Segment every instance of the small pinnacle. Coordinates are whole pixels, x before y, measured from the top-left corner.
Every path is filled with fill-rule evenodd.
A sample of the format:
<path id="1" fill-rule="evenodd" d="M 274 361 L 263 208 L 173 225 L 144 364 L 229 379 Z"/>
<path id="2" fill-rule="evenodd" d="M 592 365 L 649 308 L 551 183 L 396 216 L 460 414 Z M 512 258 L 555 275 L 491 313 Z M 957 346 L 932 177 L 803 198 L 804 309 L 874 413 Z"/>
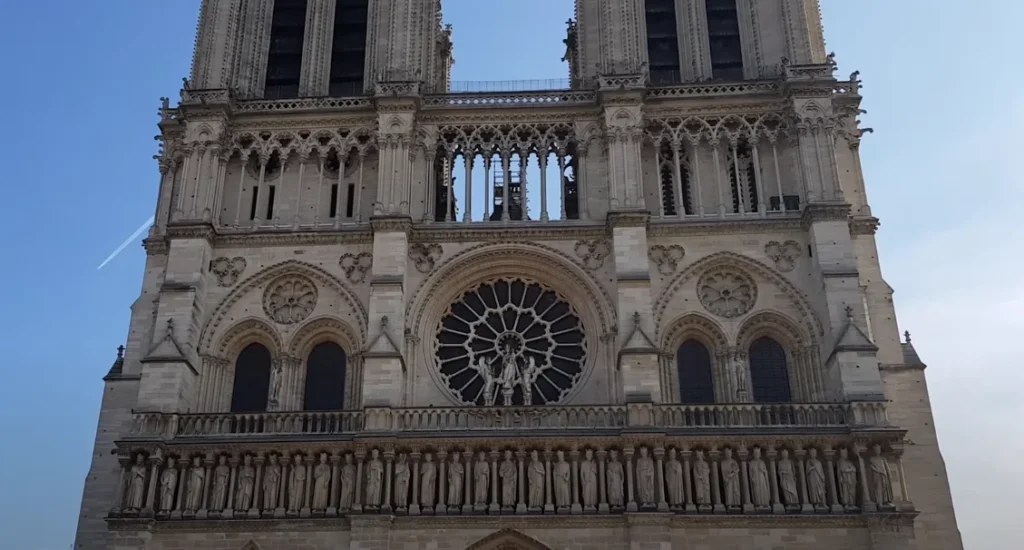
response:
<path id="1" fill-rule="evenodd" d="M 382 316 L 380 321 L 381 327 L 382 329 L 386 329 L 388 326 L 389 321 L 387 316 Z"/>
<path id="2" fill-rule="evenodd" d="M 904 334 L 906 343 L 911 343 L 911 334 L 908 329 Z"/>
<path id="3" fill-rule="evenodd" d="M 121 345 L 117 347 L 117 357 L 118 359 L 122 359 L 124 354 L 125 348 L 125 346 Z"/>
<path id="4" fill-rule="evenodd" d="M 633 316 L 634 324 L 639 327 L 641 320 L 641 316 L 638 312 L 634 312 Z"/>
<path id="5" fill-rule="evenodd" d="M 853 310 L 852 306 L 848 305 L 847 305 L 845 309 L 845 314 L 846 312 L 847 319 L 853 319 Z"/>

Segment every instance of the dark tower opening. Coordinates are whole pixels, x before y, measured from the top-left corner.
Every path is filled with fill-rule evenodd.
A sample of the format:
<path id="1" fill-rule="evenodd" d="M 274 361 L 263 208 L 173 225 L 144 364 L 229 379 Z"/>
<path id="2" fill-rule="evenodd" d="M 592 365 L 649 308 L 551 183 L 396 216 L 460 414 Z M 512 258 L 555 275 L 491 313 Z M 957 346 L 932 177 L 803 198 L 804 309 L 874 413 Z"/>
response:
<path id="1" fill-rule="evenodd" d="M 307 8 L 307 0 L 275 0 L 273 9 L 268 60 L 264 95 L 266 99 L 298 98 L 300 83 Z"/>

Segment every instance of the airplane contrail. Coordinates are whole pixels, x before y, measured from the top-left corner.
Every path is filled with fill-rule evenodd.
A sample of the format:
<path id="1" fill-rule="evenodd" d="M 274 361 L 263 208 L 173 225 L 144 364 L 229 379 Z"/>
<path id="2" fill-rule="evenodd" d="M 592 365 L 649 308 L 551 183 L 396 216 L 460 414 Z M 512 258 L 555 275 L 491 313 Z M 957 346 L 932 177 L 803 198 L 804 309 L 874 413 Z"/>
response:
<path id="1" fill-rule="evenodd" d="M 101 269 L 111 261 L 137 238 L 141 234 L 145 231 L 153 224 L 155 220 L 154 216 L 150 216 L 139 228 L 118 247 L 98 266 L 97 270 Z"/>

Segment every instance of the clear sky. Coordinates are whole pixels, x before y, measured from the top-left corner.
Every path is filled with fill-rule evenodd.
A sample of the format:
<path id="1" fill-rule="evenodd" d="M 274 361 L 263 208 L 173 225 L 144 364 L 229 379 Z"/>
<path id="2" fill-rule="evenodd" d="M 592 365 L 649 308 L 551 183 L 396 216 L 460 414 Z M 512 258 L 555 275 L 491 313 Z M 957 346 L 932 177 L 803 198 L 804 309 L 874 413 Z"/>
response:
<path id="1" fill-rule="evenodd" d="M 4 375 L 0 390 L 0 530 L 3 548 L 14 550 L 64 550 L 72 543 L 84 477 L 88 469 L 104 375 L 126 335 L 129 307 L 140 290 L 144 253 L 138 241 L 99 272 L 96 266 L 152 214 L 159 174 L 154 161 L 158 97 L 176 95 L 191 61 L 198 0 L 148 1 L 133 0 L 0 2 L 0 47 L 5 52 L 0 101 L 0 151 L 7 167 L 0 178 L 3 196 L 0 286 L 0 358 Z M 864 84 L 866 124 L 877 130 L 863 142 L 863 160 L 873 212 L 882 220 L 879 244 L 885 278 L 894 287 L 901 329 L 909 329 L 926 364 L 932 401 L 966 547 L 971 550 L 1019 549 L 1024 446 L 1024 377 L 1017 339 L 1024 331 L 1024 262 L 1020 202 L 1024 189 L 1019 164 L 1023 150 L 1024 104 L 1019 21 L 1024 20 L 1024 3 L 1017 0 L 821 0 L 829 49 L 837 51 L 842 77 L 859 68 Z M 446 21 L 455 24 L 456 80 L 564 79 L 563 49 L 564 23 L 572 14 L 572 0 L 444 0 Z"/>

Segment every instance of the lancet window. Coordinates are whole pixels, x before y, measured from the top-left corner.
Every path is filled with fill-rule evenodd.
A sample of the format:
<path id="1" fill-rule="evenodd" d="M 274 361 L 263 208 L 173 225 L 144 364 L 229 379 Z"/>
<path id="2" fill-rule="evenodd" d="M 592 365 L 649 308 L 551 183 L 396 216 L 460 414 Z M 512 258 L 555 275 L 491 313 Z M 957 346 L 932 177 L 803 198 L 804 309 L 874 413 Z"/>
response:
<path id="1" fill-rule="evenodd" d="M 333 97 L 361 95 L 364 90 L 364 78 L 368 17 L 368 0 L 337 0 L 335 11 L 331 55 L 329 94 Z"/>
<path id="2" fill-rule="evenodd" d="M 742 140 L 731 147 L 732 162 L 729 168 L 732 202 L 732 213 L 743 214 L 749 212 L 755 212 L 759 211 L 760 196 L 757 183 L 761 175 L 758 171 L 762 168 L 754 164 L 752 148 L 747 140 Z"/>
<path id="3" fill-rule="evenodd" d="M 253 343 L 244 348 L 237 357 L 235 367 L 230 410 L 234 412 L 262 412 L 267 410 L 268 399 L 270 384 L 272 357 L 270 351 L 260 343 Z"/>
<path id="4" fill-rule="evenodd" d="M 346 353 L 340 346 L 332 342 L 325 342 L 314 347 L 307 359 L 306 367 L 305 386 L 304 411 L 316 411 L 339 410 L 344 409 L 345 381 L 347 361 Z"/>
<path id="5" fill-rule="evenodd" d="M 666 140 L 656 144 L 657 165 L 658 165 L 661 217 L 679 217 L 696 214 L 693 204 L 693 198 L 690 179 L 691 169 L 688 152 L 680 142 Z"/>
<path id="6" fill-rule="evenodd" d="M 676 355 L 680 396 L 680 403 L 687 404 L 711 404 L 715 403 L 714 380 L 711 359 L 711 355 L 706 346 L 696 340 L 690 339 L 681 344 Z"/>
<path id="7" fill-rule="evenodd" d="M 713 78 L 717 80 L 743 80 L 743 71 L 742 47 L 737 6 L 737 0 L 705 0 L 712 72 Z"/>
<path id="8" fill-rule="evenodd" d="M 660 85 L 679 83 L 681 79 L 678 28 L 675 0 L 645 0 L 645 7 L 647 46 L 651 84 Z"/>
<path id="9" fill-rule="evenodd" d="M 756 403 L 787 403 L 792 401 L 792 397 L 786 352 L 782 345 L 771 338 L 763 337 L 754 341 L 749 348 L 749 361 L 753 398 Z"/>
<path id="10" fill-rule="evenodd" d="M 266 99 L 298 98 L 304 45 L 307 4 L 308 0 L 276 0 L 273 7 L 269 51 L 264 94 Z"/>

